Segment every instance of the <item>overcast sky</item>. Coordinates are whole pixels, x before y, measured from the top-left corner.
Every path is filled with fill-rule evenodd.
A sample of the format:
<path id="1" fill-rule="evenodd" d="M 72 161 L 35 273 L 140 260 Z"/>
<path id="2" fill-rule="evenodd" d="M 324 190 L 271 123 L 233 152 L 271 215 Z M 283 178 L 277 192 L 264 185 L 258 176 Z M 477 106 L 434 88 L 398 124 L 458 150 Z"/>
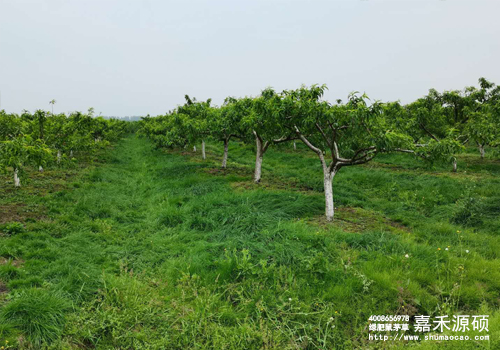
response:
<path id="1" fill-rule="evenodd" d="M 426 94 L 429 88 L 446 89 L 460 89 L 468 85 L 475 85 L 481 75 L 500 84 L 500 1 L 494 0 L 181 0 L 177 1 L 145 0 L 128 1 L 124 0 L 0 0 L 0 76 L 1 108 L 18 114 L 21 110 L 50 109 L 49 100 L 57 99 L 53 112 L 66 112 L 94 107 L 97 113 L 115 116 L 161 114 L 183 103 L 185 93 L 200 99 L 213 98 L 217 105 L 227 96 L 257 96 L 264 87 L 271 86 L 279 90 L 297 88 L 302 84 L 327 83 L 329 90 L 326 97 L 333 101 L 355 90 L 364 91 L 373 99 L 411 101 Z"/>

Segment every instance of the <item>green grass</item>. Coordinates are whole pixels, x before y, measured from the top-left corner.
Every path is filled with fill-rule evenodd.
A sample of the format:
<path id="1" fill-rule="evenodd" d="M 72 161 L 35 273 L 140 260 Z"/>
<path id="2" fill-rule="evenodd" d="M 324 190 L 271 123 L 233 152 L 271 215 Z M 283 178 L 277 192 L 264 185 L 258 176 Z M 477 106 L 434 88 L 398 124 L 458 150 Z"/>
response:
<path id="1" fill-rule="evenodd" d="M 410 344 L 423 349 L 499 348 L 500 322 L 500 162 L 468 152 L 459 158 L 459 172 L 454 175 L 446 165 L 431 167 L 402 155 L 385 155 L 365 166 L 342 169 L 334 180 L 334 197 L 337 209 L 333 225 L 323 220 L 322 176 L 318 160 L 301 145 L 295 153 L 289 145 L 269 150 L 264 159 L 262 184 L 256 185 L 251 182 L 254 158 L 252 147 L 231 143 L 228 170 L 220 171 L 221 145 L 209 144 L 207 161 L 202 161 L 199 153 L 154 151 L 148 141 L 130 136 L 107 153 L 101 164 L 71 170 L 57 169 L 32 176 L 25 189 L 10 190 L 9 178 L 2 177 L 1 204 L 9 219 L 2 220 L 0 246 L 0 345 L 22 348 L 49 346 L 54 349 L 321 349 L 392 348 Z M 423 342 L 415 344 L 373 342 L 368 340 L 368 318 L 372 315 L 422 315 L 490 314 L 490 342 Z"/>

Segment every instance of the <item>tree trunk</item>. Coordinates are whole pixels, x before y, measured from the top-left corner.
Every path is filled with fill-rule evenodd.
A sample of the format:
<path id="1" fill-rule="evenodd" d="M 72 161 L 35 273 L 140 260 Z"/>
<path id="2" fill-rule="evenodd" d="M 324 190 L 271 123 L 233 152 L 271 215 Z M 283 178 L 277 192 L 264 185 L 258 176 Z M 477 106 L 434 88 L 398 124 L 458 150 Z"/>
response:
<path id="1" fill-rule="evenodd" d="M 325 203 L 325 213 L 327 221 L 333 221 L 334 215 L 333 189 L 332 186 L 333 179 L 335 175 L 335 172 L 329 172 L 329 171 L 325 166 L 324 169 L 324 181 Z"/>
<path id="2" fill-rule="evenodd" d="M 16 167 L 14 170 L 14 183 L 15 187 L 19 187 L 21 186 L 20 179 L 18 176 L 18 170 Z"/>
<path id="3" fill-rule="evenodd" d="M 256 138 L 256 159 L 254 175 L 254 181 L 255 183 L 259 183 L 261 179 L 263 154 L 263 147 L 262 140 L 256 135 L 255 140 Z"/>
<path id="4" fill-rule="evenodd" d="M 457 172 L 457 161 L 456 158 L 453 162 L 453 172 Z"/>
<path id="5" fill-rule="evenodd" d="M 61 153 L 61 152 L 59 149 L 57 152 L 57 163 L 60 163 L 61 161 L 61 156 L 62 158 Z"/>
<path id="6" fill-rule="evenodd" d="M 73 158 L 73 150 L 70 150 L 70 158 Z"/>
<path id="7" fill-rule="evenodd" d="M 206 158 L 205 146 L 205 142 L 206 141 L 202 140 L 202 159 L 205 160 Z"/>
<path id="8" fill-rule="evenodd" d="M 336 167 L 332 167 L 333 171 L 329 168 L 325 160 L 323 153 L 318 149 L 318 155 L 320 159 L 322 165 L 324 177 L 325 206 L 325 213 L 327 221 L 331 222 L 334 218 L 334 208 L 333 193 L 332 182 L 337 170 Z"/>
<path id="9" fill-rule="evenodd" d="M 230 140 L 226 139 L 224 141 L 224 151 L 222 163 L 222 167 L 224 170 L 227 166 L 228 149 L 228 145 L 229 141 Z"/>
<path id="10" fill-rule="evenodd" d="M 479 148 L 480 154 L 482 159 L 484 159 L 485 153 L 484 145 L 480 144 L 479 143 Z"/>
<path id="11" fill-rule="evenodd" d="M 193 152 L 196 152 L 196 146 L 193 146 Z"/>
<path id="12" fill-rule="evenodd" d="M 294 152 L 296 149 L 296 143 L 294 140 L 293 145 Z"/>
<path id="13" fill-rule="evenodd" d="M 42 166 L 40 164 L 39 168 L 39 172 L 43 172 L 44 170 Z"/>
<path id="14" fill-rule="evenodd" d="M 332 185 L 333 179 L 336 173 L 340 168 L 340 166 L 338 162 L 333 163 L 333 161 L 329 167 L 327 164 L 324 157 L 324 152 L 320 149 L 314 146 L 300 133 L 299 129 L 295 125 L 295 130 L 302 141 L 313 151 L 317 154 L 321 162 L 324 176 L 325 207 L 325 214 L 327 221 L 331 222 L 334 218 L 334 213 L 333 190 Z"/>

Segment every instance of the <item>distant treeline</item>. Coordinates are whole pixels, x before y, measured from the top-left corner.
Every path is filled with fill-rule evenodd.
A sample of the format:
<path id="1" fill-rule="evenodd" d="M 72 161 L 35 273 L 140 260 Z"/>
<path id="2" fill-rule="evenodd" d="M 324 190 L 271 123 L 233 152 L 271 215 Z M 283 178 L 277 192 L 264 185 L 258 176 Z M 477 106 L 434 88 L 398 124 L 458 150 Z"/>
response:
<path id="1" fill-rule="evenodd" d="M 107 119 L 116 119 L 126 121 L 140 121 L 142 117 L 143 116 L 126 116 L 122 117 L 114 116 L 102 116 L 102 118 Z"/>

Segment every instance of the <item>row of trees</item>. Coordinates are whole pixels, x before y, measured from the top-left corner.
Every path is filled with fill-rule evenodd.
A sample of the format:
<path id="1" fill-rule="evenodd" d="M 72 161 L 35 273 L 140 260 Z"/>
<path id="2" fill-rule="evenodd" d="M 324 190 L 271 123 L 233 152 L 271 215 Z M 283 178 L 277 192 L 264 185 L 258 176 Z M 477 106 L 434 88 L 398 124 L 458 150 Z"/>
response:
<path id="1" fill-rule="evenodd" d="M 430 90 L 428 95 L 404 107 L 407 114 L 401 122 L 407 122 L 407 132 L 418 130 L 437 143 L 441 143 L 447 140 L 454 140 L 463 145 L 470 143 L 477 145 L 481 158 L 485 158 L 485 146 L 496 147 L 500 144 L 499 137 L 500 87 L 480 77 L 479 82 L 479 88 L 473 87 L 468 87 L 463 90 L 447 91 L 440 93 L 434 89 Z M 456 159 L 453 166 L 456 172 Z"/>
<path id="2" fill-rule="evenodd" d="M 299 140 L 318 156 L 322 166 L 327 220 L 333 220 L 334 210 L 332 183 L 335 176 L 343 167 L 367 163 L 381 153 L 402 152 L 430 161 L 451 161 L 456 172 L 456 155 L 463 150 L 467 143 L 476 143 L 483 158 L 485 146 L 496 147 L 500 144 L 500 88 L 481 77 L 478 88 L 469 87 L 461 91 L 448 91 L 441 93 L 431 89 L 428 95 L 406 106 L 398 102 L 371 102 L 367 96 L 356 93 L 351 94 L 345 102 L 341 100 L 331 103 L 322 99 L 327 86 L 313 86 L 279 92 L 272 89 L 265 89 L 255 98 L 227 98 L 221 107 L 211 105 L 211 100 L 197 101 L 187 96 L 185 104 L 162 116 L 142 118 L 140 132 L 151 139 L 156 146 L 169 148 L 202 145 L 202 156 L 205 160 L 205 141 L 209 139 L 223 144 L 222 168 L 226 168 L 229 140 L 235 139 L 256 144 L 256 158 L 254 180 L 258 184 L 262 175 L 261 169 L 264 155 L 270 147 L 279 143 Z"/>
<path id="3" fill-rule="evenodd" d="M 46 166 L 52 163 L 58 164 L 67 158 L 75 160 L 77 156 L 92 154 L 98 149 L 106 146 L 128 130 L 129 123 L 115 119 L 107 120 L 100 117 L 94 118 L 93 109 L 89 109 L 87 114 L 76 112 L 69 115 L 63 114 L 54 114 L 39 109 L 34 114 L 24 111 L 21 115 L 13 114 L 7 114 L 4 110 L 0 111 L 0 169 L 6 172 L 13 172 L 15 188 L 21 186 L 21 177 L 27 166 L 37 167 L 38 171 L 43 171 Z"/>

